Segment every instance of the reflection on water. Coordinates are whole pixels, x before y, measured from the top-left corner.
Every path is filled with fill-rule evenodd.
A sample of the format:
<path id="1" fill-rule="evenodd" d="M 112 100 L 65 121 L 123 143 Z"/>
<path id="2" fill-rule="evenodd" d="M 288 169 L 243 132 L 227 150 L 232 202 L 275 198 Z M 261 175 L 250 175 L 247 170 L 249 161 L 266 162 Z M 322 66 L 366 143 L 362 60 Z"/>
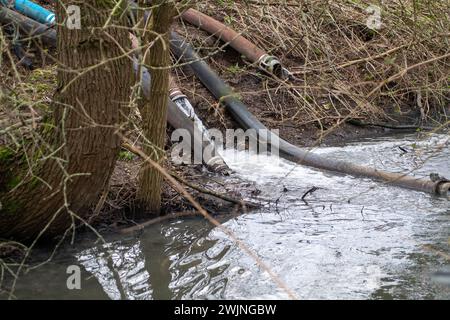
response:
<path id="1" fill-rule="evenodd" d="M 138 241 L 130 246 L 118 244 L 115 245 L 109 244 L 99 248 L 94 248 L 86 250 L 81 253 L 76 255 L 79 263 L 84 267 L 86 271 L 93 274 L 96 278 L 109 298 L 117 300 L 120 299 L 148 299 L 152 297 L 152 291 L 149 282 L 149 274 L 145 268 L 145 261 L 140 246 L 140 242 Z"/>
<path id="2" fill-rule="evenodd" d="M 303 299 L 317 299 L 450 298 L 450 288 L 443 283 L 433 279 L 433 274 L 445 274 L 446 259 L 423 249 L 426 244 L 444 252 L 449 252 L 450 212 L 448 199 L 434 197 L 427 194 L 393 187 L 365 179 L 336 175 L 298 166 L 290 162 L 242 153 L 225 152 L 224 157 L 239 177 L 255 182 L 262 192 L 258 197 L 270 201 L 265 208 L 222 222 L 251 248 Z M 39 279 L 33 278 L 33 286 L 29 276 L 19 280 L 16 294 L 20 297 L 32 297 L 35 289 L 50 280 L 45 271 L 52 275 L 51 281 L 65 283 L 65 267 L 71 263 L 84 267 L 82 290 L 76 294 L 60 287 L 51 287 L 44 297 L 76 298 L 80 296 L 116 299 L 203 299 L 226 298 L 282 299 L 287 297 L 258 266 L 218 229 L 199 219 L 187 219 L 153 226 L 135 238 L 113 239 L 106 245 L 79 248 L 74 252 L 67 252 L 39 270 Z M 414 136 L 374 140 L 351 144 L 341 148 L 319 148 L 313 151 L 332 157 L 394 171 L 412 171 L 415 176 L 428 176 L 432 171 L 450 176 L 450 145 L 447 137 L 441 135 L 417 142 Z M 318 188 L 302 201 L 301 197 L 312 187 Z"/>

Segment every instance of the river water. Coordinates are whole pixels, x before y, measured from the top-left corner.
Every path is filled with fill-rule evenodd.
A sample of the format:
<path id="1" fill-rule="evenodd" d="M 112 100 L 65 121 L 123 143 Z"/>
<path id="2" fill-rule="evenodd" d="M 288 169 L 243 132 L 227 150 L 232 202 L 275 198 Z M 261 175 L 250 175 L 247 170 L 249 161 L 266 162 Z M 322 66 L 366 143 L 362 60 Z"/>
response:
<path id="1" fill-rule="evenodd" d="M 299 299 L 450 299 L 450 286 L 438 282 L 432 274 L 448 270 L 450 241 L 450 207 L 448 199 L 390 186 L 369 180 L 327 173 L 295 165 L 291 162 L 270 157 L 228 151 L 223 155 L 238 178 L 253 182 L 261 192 L 257 198 L 269 202 L 265 207 L 237 217 L 223 218 L 221 222 L 260 257 L 296 294 Z M 138 235 L 126 236 L 109 236 L 104 244 L 85 240 L 73 247 L 65 247 L 48 263 L 20 277 L 16 285 L 16 298 L 116 299 L 284 299 L 288 297 L 259 266 L 219 229 L 199 218 L 190 218 L 153 225 Z M 450 142 L 448 136 L 440 135 L 431 136 L 401 135 L 354 142 L 341 147 L 321 147 L 312 151 L 328 156 L 391 171 L 404 172 L 426 177 L 433 171 L 450 177 Z M 67 290 L 68 265 L 78 265 L 82 271 L 81 290 Z M 313 187 L 318 189 L 301 200 L 302 196 Z"/>

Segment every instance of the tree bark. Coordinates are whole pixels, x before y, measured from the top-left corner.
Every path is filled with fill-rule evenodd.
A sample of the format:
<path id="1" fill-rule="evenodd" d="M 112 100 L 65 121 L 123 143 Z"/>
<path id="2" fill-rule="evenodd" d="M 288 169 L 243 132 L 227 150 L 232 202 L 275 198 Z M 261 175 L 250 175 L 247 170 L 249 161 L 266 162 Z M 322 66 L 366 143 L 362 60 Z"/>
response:
<path id="1" fill-rule="evenodd" d="M 125 16 L 118 14 L 110 15 L 115 2 L 102 0 L 90 1 L 72 1 L 66 0 L 57 2 L 58 32 L 58 87 L 54 97 L 53 121 L 56 128 L 47 137 L 49 147 L 44 153 L 49 158 L 43 161 L 38 173 L 39 179 L 24 177 L 23 183 L 2 197 L 2 207 L 0 213 L 0 238 L 12 238 L 23 241 L 34 240 L 36 236 L 49 237 L 63 233 L 81 218 L 86 217 L 98 200 L 100 193 L 106 188 L 115 165 L 120 148 L 120 139 L 115 133 L 128 111 L 127 106 L 133 79 L 131 58 L 123 56 L 123 48 L 130 48 L 128 30 L 116 26 L 126 24 Z M 67 14 L 64 8 L 71 4 L 77 4 L 81 10 L 81 29 L 68 29 L 64 23 Z M 103 28 L 108 18 L 112 18 L 108 26 Z"/>
<path id="2" fill-rule="evenodd" d="M 145 153 L 149 155 L 151 159 L 157 162 L 162 162 L 164 158 L 164 152 L 166 128 L 168 95 L 169 91 L 170 59 L 169 32 L 174 14 L 174 5 L 172 1 L 160 0 L 152 2 L 153 7 L 151 19 L 148 30 L 145 30 L 144 39 L 146 43 L 153 44 L 148 51 L 144 55 L 144 63 L 148 66 L 151 76 L 150 100 L 145 103 L 142 110 L 143 126 L 142 128 L 147 140 L 144 149 Z M 140 182 L 138 193 L 138 201 L 141 211 L 144 215 L 148 213 L 154 213 L 159 214 L 161 207 L 161 187 L 163 179 L 162 175 L 155 169 L 144 163 L 141 171 Z"/>

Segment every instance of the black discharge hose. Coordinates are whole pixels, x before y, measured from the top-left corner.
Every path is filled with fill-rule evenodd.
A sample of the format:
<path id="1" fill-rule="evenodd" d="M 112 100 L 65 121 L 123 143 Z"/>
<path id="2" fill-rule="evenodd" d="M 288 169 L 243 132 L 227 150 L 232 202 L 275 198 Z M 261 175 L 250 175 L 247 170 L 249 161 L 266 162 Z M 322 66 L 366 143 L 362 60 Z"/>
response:
<path id="1" fill-rule="evenodd" d="M 272 133 L 268 135 L 267 139 L 262 136 L 258 136 L 258 139 L 265 140 L 274 147 L 277 143 L 279 147 L 279 154 L 283 157 L 294 162 L 319 169 L 337 172 L 354 176 L 366 177 L 398 186 L 425 192 L 446 196 L 449 194 L 450 182 L 444 178 L 437 181 L 432 181 L 431 179 L 419 178 L 397 173 L 392 173 L 325 157 L 303 149 L 291 144 Z M 255 129 L 257 133 L 262 130 L 269 132 L 267 128 L 252 114 L 248 110 L 246 106 L 238 99 L 236 93 L 210 69 L 207 63 L 195 52 L 194 48 L 175 32 L 171 32 L 171 49 L 175 55 L 189 65 L 195 74 L 205 86 L 217 99 L 223 103 L 231 115 L 240 126 L 245 129 Z"/>

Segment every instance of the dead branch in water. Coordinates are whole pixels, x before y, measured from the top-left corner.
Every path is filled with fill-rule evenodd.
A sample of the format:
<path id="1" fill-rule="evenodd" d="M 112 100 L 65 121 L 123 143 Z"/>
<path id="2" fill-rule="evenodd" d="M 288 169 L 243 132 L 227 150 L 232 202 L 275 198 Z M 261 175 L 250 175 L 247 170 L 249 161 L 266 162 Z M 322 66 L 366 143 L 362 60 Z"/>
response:
<path id="1" fill-rule="evenodd" d="M 217 198 L 231 203 L 236 204 L 244 208 L 248 207 L 257 208 L 261 206 L 259 204 L 246 201 L 239 199 L 233 198 L 226 195 L 203 188 L 197 185 L 191 183 L 187 181 L 175 173 L 173 172 L 168 173 L 178 181 L 184 185 L 190 188 L 203 194 L 209 195 Z M 135 147 L 129 144 L 125 143 L 121 145 L 125 149 L 139 156 L 141 155 L 135 151 Z"/>
<path id="2" fill-rule="evenodd" d="M 260 207 L 260 205 L 255 203 L 249 202 L 242 200 L 233 198 L 226 195 L 209 190 L 193 184 L 187 181 L 172 171 L 171 175 L 180 182 L 185 185 L 192 189 L 193 189 L 201 193 L 213 196 L 220 199 L 239 205 L 243 207 L 251 207 L 256 208 Z"/>
<path id="3" fill-rule="evenodd" d="M 128 234 L 143 230 L 144 229 L 152 225 L 164 222 L 169 220 L 176 219 L 191 217 L 202 216 L 200 212 L 196 211 L 186 211 L 182 212 L 178 212 L 154 218 L 144 222 L 131 227 L 129 227 L 117 230 L 118 233 L 123 234 Z M 231 215 L 227 214 L 227 217 L 232 217 L 240 215 L 238 214 L 233 214 Z"/>
<path id="4" fill-rule="evenodd" d="M 184 212 L 179 212 L 158 217 L 154 218 L 142 223 L 138 224 L 134 226 L 121 229 L 117 230 L 118 233 L 123 234 L 129 234 L 138 231 L 142 230 L 151 225 L 163 222 L 168 220 L 195 216 L 202 216 L 200 215 L 202 214 L 197 211 L 188 211 Z"/>

